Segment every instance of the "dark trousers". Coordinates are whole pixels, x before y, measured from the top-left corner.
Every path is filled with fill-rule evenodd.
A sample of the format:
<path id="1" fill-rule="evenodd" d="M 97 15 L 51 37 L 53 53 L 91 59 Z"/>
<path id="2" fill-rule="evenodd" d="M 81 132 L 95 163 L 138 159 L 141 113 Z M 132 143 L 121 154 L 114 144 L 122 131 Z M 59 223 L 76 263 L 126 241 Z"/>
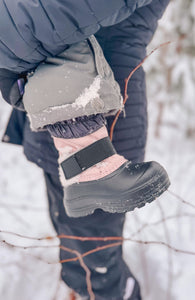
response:
<path id="1" fill-rule="evenodd" d="M 98 210 L 92 215 L 80 218 L 71 218 L 66 215 L 63 204 L 63 190 L 60 182 L 58 176 L 44 172 L 49 203 L 49 209 L 52 222 L 58 235 L 63 234 L 75 236 L 95 237 L 116 236 L 122 236 L 125 214 L 111 214 Z M 91 272 L 91 277 L 92 287 L 95 294 L 96 300 L 122 300 L 125 292 L 126 283 L 128 278 L 133 276 L 122 258 L 122 246 L 117 246 L 87 256 L 83 259 Z M 63 263 L 61 272 L 62 278 L 67 285 L 79 294 L 83 296 L 88 296 L 86 284 L 86 274 L 78 261 Z M 67 239 L 61 239 L 61 245 L 78 251 L 83 253 L 99 246 L 105 245 L 105 242 L 91 241 L 82 242 L 82 241 Z M 136 282 L 133 293 L 130 299 L 133 300 L 141 300 L 139 288 L 137 281 Z M 76 256 L 60 249 L 60 260 L 74 257 Z"/>

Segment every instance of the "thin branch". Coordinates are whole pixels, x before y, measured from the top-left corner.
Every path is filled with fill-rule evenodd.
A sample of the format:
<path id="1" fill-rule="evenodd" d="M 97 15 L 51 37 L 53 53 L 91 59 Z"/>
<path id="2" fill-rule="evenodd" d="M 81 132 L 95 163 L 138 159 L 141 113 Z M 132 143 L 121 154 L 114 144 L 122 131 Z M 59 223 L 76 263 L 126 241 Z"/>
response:
<path id="1" fill-rule="evenodd" d="M 131 238 L 139 233 L 145 229 L 151 226 L 153 226 L 161 224 L 163 222 L 178 218 L 188 217 L 191 218 L 195 218 L 195 214 L 183 213 L 185 214 L 178 214 L 169 216 L 165 218 L 163 218 L 157 221 L 149 223 L 144 223 L 138 230 L 131 234 Z"/>
<path id="2" fill-rule="evenodd" d="M 178 195 L 174 192 L 169 190 L 166 191 L 168 192 L 172 195 L 177 199 L 183 203 L 195 209 L 195 205 L 185 200 L 180 196 Z"/>
<path id="3" fill-rule="evenodd" d="M 52 263 L 45 260 L 41 257 L 39 257 L 30 253 L 22 252 L 20 251 L 20 254 L 27 256 L 29 256 L 33 258 L 34 259 L 38 260 L 47 264 L 56 264 L 60 262 L 54 263 Z M 15 249 L 18 248 L 14 245 L 8 243 L 4 241 L 0 241 L 1 244 L 1 242 L 4 243 L 7 247 L 12 248 L 15 250 L 18 250 L 19 252 L 19 249 Z M 23 247 L 19 247 L 19 248 L 24 250 L 24 249 Z"/>
<path id="4" fill-rule="evenodd" d="M 195 252 L 193 251 L 189 251 L 181 249 L 175 248 L 174 246 L 170 245 L 165 242 L 161 241 L 148 241 L 138 240 L 130 238 L 116 237 L 102 237 L 104 238 L 98 237 L 76 237 L 77 240 L 86 241 L 119 241 L 123 242 L 125 241 L 129 241 L 140 244 L 151 245 L 162 245 L 171 249 L 175 252 L 180 253 L 191 255 L 195 255 Z M 38 245 L 24 246 L 14 245 L 5 241 L 6 240 L 1 240 L 0 242 L 7 244 L 7 245 L 12 247 L 21 248 L 25 250 L 31 248 L 50 248 L 61 247 L 58 245 Z M 73 237 L 70 238 L 73 239 Z"/>
<path id="5" fill-rule="evenodd" d="M 91 273 L 89 269 L 85 263 L 84 262 L 82 255 L 77 250 L 73 250 L 64 246 L 60 246 L 61 249 L 67 252 L 76 254 L 78 260 L 79 260 L 81 267 L 85 270 L 86 274 L 86 278 L 87 288 L 90 298 L 90 300 L 95 300 L 95 296 L 92 289 L 91 277 Z"/>
<path id="6" fill-rule="evenodd" d="M 172 254 L 172 250 L 168 248 L 167 247 L 168 264 L 168 268 L 167 285 L 168 285 L 167 290 L 166 299 L 169 300 L 170 298 L 171 293 L 172 289 L 173 279 L 173 265 Z M 171 241 L 170 238 L 169 231 L 167 227 L 167 225 L 165 221 L 162 222 L 162 223 L 164 230 L 166 241 L 169 245 Z M 158 201 L 157 200 L 157 204 L 159 208 L 160 212 L 162 216 L 162 219 L 165 219 L 165 216 L 164 211 L 162 207 L 160 202 Z"/>
<path id="7" fill-rule="evenodd" d="M 148 265 L 148 264 L 146 256 L 146 246 L 142 245 L 137 249 L 140 251 L 140 261 L 142 268 L 143 279 L 145 283 L 145 291 L 146 295 L 149 294 L 150 290 L 149 280 Z M 133 215 L 137 224 L 140 224 L 141 222 L 140 217 L 139 219 L 139 214 L 136 214 L 136 211 Z M 144 232 L 140 231 L 138 237 L 142 239 L 143 237 Z M 131 238 L 133 237 L 131 236 L 130 236 Z"/>
<path id="8" fill-rule="evenodd" d="M 31 237 L 24 235 L 16 233 L 9 231 L 4 230 L 0 230 L 0 233 L 5 234 L 13 235 L 21 238 L 32 240 L 42 241 L 43 240 L 52 240 L 58 238 L 58 236 L 51 236 L 39 238 L 35 237 Z"/>
<path id="9" fill-rule="evenodd" d="M 82 257 L 85 257 L 89 255 L 103 250 L 114 247 L 119 246 L 123 244 L 123 242 L 116 242 L 118 243 L 113 243 L 106 245 L 97 247 L 82 254 Z M 76 261 L 79 259 L 75 258 L 71 258 L 69 259 L 65 259 L 60 261 L 60 263 L 64 263 L 72 261 Z"/>
<path id="10" fill-rule="evenodd" d="M 129 82 L 133 75 L 144 63 L 155 51 L 164 46 L 166 46 L 170 44 L 172 42 L 170 41 L 163 43 L 158 46 L 151 51 L 135 68 L 131 71 L 129 75 L 125 80 L 124 98 L 123 99 L 123 106 L 125 105 L 128 98 L 128 86 Z M 122 110 L 119 110 L 116 115 L 111 126 L 110 131 L 110 138 L 112 142 L 113 137 L 114 129 L 117 121 Z"/>
<path id="11" fill-rule="evenodd" d="M 27 246 L 15 245 L 11 243 L 4 240 L 0 240 L 1 243 L 5 244 L 10 247 L 15 248 L 19 248 L 25 250 L 29 249 L 44 248 L 56 248 L 60 246 L 58 245 L 31 245 Z"/>
<path id="12" fill-rule="evenodd" d="M 0 233 L 4 234 L 13 235 L 20 238 L 32 240 L 42 241 L 47 240 L 47 241 L 57 239 L 71 239 L 83 241 L 89 241 L 88 239 L 89 239 L 88 237 L 80 237 L 68 235 L 61 234 L 61 235 L 52 236 L 40 237 L 42 238 L 36 237 L 32 237 L 24 235 L 9 231 L 3 230 L 0 229 Z M 131 233 L 131 238 L 142 231 L 143 230 L 148 227 L 158 225 L 163 222 L 177 218 L 189 217 L 190 218 L 195 218 L 195 214 L 185 213 L 181 214 L 177 214 L 169 216 L 166 217 L 154 222 L 148 223 L 143 224 L 139 229 L 132 234 Z M 101 241 L 108 241 L 114 237 L 100 237 Z M 91 237 L 90 236 L 90 241 L 98 241 L 98 237 Z"/>
<path id="13" fill-rule="evenodd" d="M 45 211 L 48 209 L 45 207 L 46 208 L 42 207 L 37 207 L 26 205 L 17 205 L 4 203 L 0 203 L 0 207 L 8 209 L 12 208 L 22 210 L 32 210 L 40 212 Z"/>

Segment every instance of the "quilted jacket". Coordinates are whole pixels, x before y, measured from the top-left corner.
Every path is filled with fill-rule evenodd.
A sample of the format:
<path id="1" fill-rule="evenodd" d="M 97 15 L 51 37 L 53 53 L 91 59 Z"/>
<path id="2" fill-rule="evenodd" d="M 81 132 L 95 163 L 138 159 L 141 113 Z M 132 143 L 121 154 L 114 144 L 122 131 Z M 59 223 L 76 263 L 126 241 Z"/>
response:
<path id="1" fill-rule="evenodd" d="M 115 78 L 119 84 L 123 94 L 124 89 L 124 81 L 130 72 L 146 54 L 146 47 L 152 38 L 157 26 L 158 21 L 161 17 L 167 5 L 170 0 L 154 0 L 148 1 L 140 0 L 111 0 L 107 1 L 101 0 L 80 0 L 78 6 L 78 0 L 14 0 L 1 0 L 0 5 L 0 67 L 19 72 L 32 69 L 49 56 L 53 56 L 66 49 L 67 45 L 78 42 L 95 33 L 106 58 L 114 73 Z M 144 72 L 141 67 L 134 75 L 128 87 L 129 98 L 125 108 L 126 118 L 121 115 L 116 127 L 113 142 L 118 152 L 134 162 L 143 160 L 146 142 L 147 124 L 147 112 L 145 78 Z M 23 144 L 25 153 L 29 160 L 34 162 L 47 171 L 57 174 L 57 154 L 52 145 L 51 138 L 47 132 L 32 133 L 27 118 L 19 133 L 23 132 L 16 138 L 15 124 L 20 117 L 15 116 L 23 113 L 16 112 L 8 129 L 6 139 L 13 140 Z M 108 128 L 112 122 L 112 118 L 108 118 Z"/>

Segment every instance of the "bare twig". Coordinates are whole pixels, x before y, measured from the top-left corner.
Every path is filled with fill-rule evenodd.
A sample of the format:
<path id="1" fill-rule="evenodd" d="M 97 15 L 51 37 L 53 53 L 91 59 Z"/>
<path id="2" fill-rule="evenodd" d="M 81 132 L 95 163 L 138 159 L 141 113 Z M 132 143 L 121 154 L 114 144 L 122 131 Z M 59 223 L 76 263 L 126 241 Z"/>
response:
<path id="1" fill-rule="evenodd" d="M 168 268 L 167 285 L 168 285 L 167 290 L 166 299 L 169 300 L 171 295 L 171 293 L 173 282 L 173 265 L 172 254 L 171 249 L 168 248 L 167 254 L 168 258 Z M 169 231 L 167 227 L 167 225 L 165 221 L 163 221 L 162 224 L 164 228 L 164 230 L 166 241 L 169 245 L 171 241 L 170 238 Z M 157 201 L 157 204 L 159 208 L 160 212 L 162 216 L 162 219 L 165 219 L 165 215 L 162 207 L 159 201 Z"/>
<path id="2" fill-rule="evenodd" d="M 42 207 L 36 207 L 23 204 L 21 205 L 16 205 L 9 203 L 1 203 L 0 201 L 0 207 L 6 208 L 7 209 L 11 209 L 9 208 L 13 209 L 26 210 L 32 210 L 40 212 L 46 211 L 48 209 L 45 207 L 46 208 Z"/>
<path id="3" fill-rule="evenodd" d="M 147 246 L 141 245 L 141 247 L 139 247 L 141 260 L 142 269 L 143 277 L 145 283 L 146 291 L 145 290 L 146 295 L 149 294 L 150 291 L 149 280 L 148 268 L 146 256 L 145 252 L 146 254 L 145 247 Z M 134 215 L 135 221 L 136 219 L 137 224 L 140 224 L 140 219 L 136 213 Z M 139 238 L 142 238 L 143 234 L 143 231 L 139 231 L 139 236 L 140 234 Z"/>
<path id="4" fill-rule="evenodd" d="M 151 226 L 153 226 L 161 224 L 161 223 L 169 220 L 182 218 L 184 217 L 195 218 L 195 214 L 183 213 L 184 214 L 179 214 L 168 216 L 165 218 L 163 218 L 157 221 L 149 223 L 146 223 L 142 224 L 142 226 L 137 230 L 133 233 L 132 233 L 130 237 L 132 238 L 145 229 Z"/>
<path id="5" fill-rule="evenodd" d="M 183 203 L 195 209 L 195 205 L 185 200 L 180 196 L 175 193 L 175 192 L 168 190 L 167 191 L 177 199 Z"/>
<path id="6" fill-rule="evenodd" d="M 9 231 L 4 230 L 0 230 L 0 233 L 5 234 L 13 235 L 20 238 L 32 240 L 42 241 L 43 240 L 52 240 L 58 238 L 58 236 L 54 236 L 50 237 L 51 236 L 39 238 L 35 237 L 32 237 L 24 235 Z"/>
<path id="7" fill-rule="evenodd" d="M 90 298 L 90 300 L 95 300 L 95 296 L 92 289 L 91 277 L 91 273 L 89 269 L 86 264 L 85 264 L 82 256 L 77 250 L 73 250 L 64 246 L 60 246 L 61 249 L 67 252 L 76 254 L 77 257 L 80 263 L 81 267 L 85 270 L 86 274 L 86 278 L 87 288 Z"/>
<path id="8" fill-rule="evenodd" d="M 32 240 L 41 241 L 48 240 L 46 241 L 57 239 L 62 239 L 64 238 L 69 239 L 73 239 L 83 241 L 88 241 L 88 237 L 81 237 L 65 235 L 64 234 L 60 235 L 51 236 L 41 237 L 33 237 L 24 235 L 9 231 L 3 230 L 0 229 L 0 233 L 4 234 L 13 235 L 20 238 Z M 146 228 L 150 226 L 153 226 L 161 224 L 163 222 L 177 218 L 185 218 L 183 217 L 195 218 L 195 214 L 185 213 L 181 214 L 177 214 L 164 217 L 159 220 L 154 222 L 148 223 L 143 224 L 140 228 L 130 235 L 131 238 L 139 233 Z M 113 238 L 111 237 L 101 237 L 101 241 L 109 241 L 109 238 Z M 89 239 L 92 241 L 97 241 L 97 237 L 91 238 Z"/>
<path id="9" fill-rule="evenodd" d="M 135 68 L 131 71 L 129 75 L 125 80 L 124 98 L 123 99 L 123 106 L 125 105 L 128 98 L 128 94 L 127 89 L 128 91 L 128 86 L 129 82 L 133 75 L 144 63 L 155 51 L 164 46 L 166 46 L 170 44 L 171 42 L 169 41 L 164 43 L 163 43 L 158 46 L 151 51 Z M 117 121 L 122 110 L 119 110 L 116 115 L 111 126 L 110 131 L 110 138 L 112 142 L 113 137 L 114 129 Z"/>
<path id="10" fill-rule="evenodd" d="M 181 249 L 179 249 L 165 242 L 161 241 L 146 241 L 129 238 L 117 237 L 102 237 L 104 238 L 98 237 L 75 237 L 76 240 L 85 241 L 119 241 L 123 242 L 125 241 L 129 241 L 140 244 L 151 245 L 161 245 L 173 250 L 174 252 L 186 254 L 191 255 L 195 255 L 195 252 Z M 50 248 L 61 247 L 58 245 L 32 245 L 28 246 L 14 245 L 5 241 L 6 240 L 1 240 L 0 242 L 4 243 L 11 247 L 21 248 L 25 250 L 31 248 Z M 68 238 L 74 239 L 74 237 L 72 236 L 65 236 Z"/>
<path id="11" fill-rule="evenodd" d="M 89 255 L 103 250 L 114 247 L 119 246 L 123 244 L 123 242 L 116 242 L 118 243 L 113 243 L 102 246 L 97 247 L 82 254 L 82 257 L 85 257 Z M 75 258 L 65 259 L 66 260 L 61 260 L 60 263 L 64 263 L 72 261 L 76 261 L 78 260 L 76 256 Z"/>

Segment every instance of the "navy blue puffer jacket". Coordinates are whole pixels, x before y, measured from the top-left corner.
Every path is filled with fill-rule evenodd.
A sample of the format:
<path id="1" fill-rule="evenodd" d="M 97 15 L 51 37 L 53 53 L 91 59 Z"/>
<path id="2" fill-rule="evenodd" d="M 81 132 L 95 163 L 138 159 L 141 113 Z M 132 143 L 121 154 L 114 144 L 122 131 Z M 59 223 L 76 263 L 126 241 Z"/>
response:
<path id="1" fill-rule="evenodd" d="M 123 20 L 132 14 L 136 8 L 150 3 L 153 0 L 13 0 L 2 0 L 0 3 L 0 67 L 18 72 L 22 72 L 33 68 L 47 57 L 56 55 L 66 49 L 67 45 L 78 42 L 93 34 L 98 31 L 101 27 L 113 25 Z"/>
<path id="2" fill-rule="evenodd" d="M 48 56 L 54 55 L 65 49 L 68 44 L 79 41 L 96 32 L 96 36 L 120 86 L 123 93 L 124 89 L 124 80 L 130 72 L 146 55 L 146 47 L 152 38 L 158 22 L 170 0 L 65 0 L 1 0 L 0 5 L 0 66 L 18 72 L 33 68 Z M 116 127 L 113 142 L 118 152 L 134 162 L 143 160 L 146 140 L 147 122 L 146 93 L 144 70 L 140 68 L 134 75 L 129 85 L 128 90 L 129 99 L 126 105 L 126 119 L 121 115 Z M 30 129 L 28 121 L 26 119 L 24 130 L 20 135 L 23 139 L 24 151 L 29 160 L 35 162 L 46 171 L 57 174 L 57 153 L 54 148 L 51 138 L 47 132 L 34 133 Z M 7 133 L 12 139 L 15 126 L 8 127 Z M 18 111 L 12 120 L 21 119 Z M 109 127 L 113 119 L 108 119 Z M 60 14 L 56 9 L 61 6 Z"/>

